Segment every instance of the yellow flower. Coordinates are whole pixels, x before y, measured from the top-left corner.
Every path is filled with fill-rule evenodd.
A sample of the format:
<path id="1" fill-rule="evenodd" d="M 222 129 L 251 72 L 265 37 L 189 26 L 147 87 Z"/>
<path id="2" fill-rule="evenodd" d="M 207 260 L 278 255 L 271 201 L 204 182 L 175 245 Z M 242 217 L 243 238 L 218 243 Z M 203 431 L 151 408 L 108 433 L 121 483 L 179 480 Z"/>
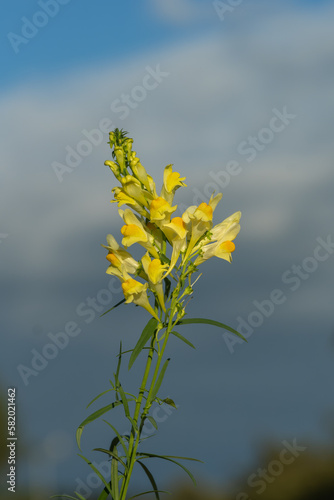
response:
<path id="1" fill-rule="evenodd" d="M 149 251 L 153 257 L 158 258 L 158 254 L 156 250 L 153 245 L 154 241 L 152 235 L 147 232 L 144 225 L 133 213 L 130 209 L 125 209 L 124 211 L 118 210 L 125 223 L 125 225 L 121 228 L 121 232 L 124 237 L 121 243 L 126 247 L 128 247 L 135 243 L 139 243 L 141 245 Z"/>
<path id="2" fill-rule="evenodd" d="M 162 197 L 158 197 L 152 201 L 150 205 L 150 220 L 155 223 L 160 227 L 166 223 L 170 221 L 170 216 L 177 208 L 177 206 L 171 207 L 169 203 Z"/>
<path id="3" fill-rule="evenodd" d="M 124 249 L 120 247 L 120 246 L 115 239 L 110 233 L 107 238 L 107 245 L 101 245 L 109 251 L 106 257 L 110 264 L 106 272 L 109 274 L 115 275 L 122 279 L 123 273 L 123 268 L 127 273 L 134 274 L 138 268 L 139 264 L 131 255 L 131 254 Z"/>
<path id="4" fill-rule="evenodd" d="M 144 216 L 145 217 L 148 215 L 146 210 L 134 199 L 129 196 L 129 195 L 125 193 L 123 189 L 118 187 L 116 187 L 111 190 L 114 194 L 115 200 L 111 200 L 112 204 L 117 202 L 119 207 L 125 204 L 129 206 L 139 213 L 139 214 Z"/>
<path id="5" fill-rule="evenodd" d="M 204 202 L 199 205 L 198 207 L 194 206 L 189 207 L 184 213 L 182 217 L 191 235 L 186 254 L 185 253 L 184 260 L 187 259 L 194 249 L 195 246 L 198 241 L 206 232 L 212 228 L 212 221 L 213 213 L 223 194 L 220 193 L 215 196 L 212 195 L 210 199 L 208 204 Z"/>
<path id="6" fill-rule="evenodd" d="M 126 194 L 135 200 L 141 205 L 145 207 L 149 207 L 150 202 L 153 200 L 153 196 L 146 190 L 142 189 L 141 184 L 135 177 L 130 175 L 126 175 L 121 181 L 123 185 L 123 189 Z"/>
<path id="7" fill-rule="evenodd" d="M 122 284 L 122 289 L 127 303 L 131 303 L 131 302 L 144 308 L 155 318 L 159 321 L 160 320 L 156 313 L 150 304 L 147 295 L 146 291 L 148 287 L 148 283 L 144 284 L 137 281 L 132 278 L 127 278 L 129 279 L 124 280 Z"/>
<path id="8" fill-rule="evenodd" d="M 164 170 L 163 185 L 160 196 L 166 199 L 170 205 L 172 203 L 175 192 L 178 188 L 182 186 L 186 187 L 186 185 L 183 181 L 187 178 L 185 177 L 181 177 L 179 173 L 173 172 L 171 163 L 170 165 L 166 166 Z"/>
<path id="9" fill-rule="evenodd" d="M 201 249 L 201 254 L 195 261 L 195 265 L 199 265 L 213 256 L 232 262 L 232 257 L 231 255 L 235 249 L 235 245 L 233 242 L 240 230 L 239 220 L 240 222 L 241 212 L 237 212 L 232 215 L 219 224 L 214 227 L 211 232 L 212 233 L 211 242 L 203 245 Z M 209 240 L 206 239 L 205 243 Z"/>
<path id="10" fill-rule="evenodd" d="M 232 227 L 238 227 L 240 231 L 240 226 L 236 226 L 239 224 L 241 216 L 242 215 L 240 211 L 238 211 L 227 218 L 223 221 L 212 228 L 211 232 L 212 234 L 211 241 L 217 240 L 221 240 L 226 234 L 226 230 L 231 230 Z"/>
<path id="11" fill-rule="evenodd" d="M 171 222 L 163 225 L 162 228 L 163 231 L 172 245 L 173 249 L 171 258 L 171 262 L 168 270 L 165 276 L 169 274 L 175 266 L 181 252 L 181 251 L 185 251 L 187 244 L 187 232 L 186 225 L 181 217 L 176 217 L 171 220 Z"/>
<path id="12" fill-rule="evenodd" d="M 151 260 L 147 252 L 142 258 L 143 268 L 147 276 L 149 283 L 150 287 L 156 294 L 159 302 L 164 312 L 166 312 L 163 289 L 162 278 L 163 280 L 163 275 L 168 265 L 161 263 L 160 259 L 155 259 Z"/>

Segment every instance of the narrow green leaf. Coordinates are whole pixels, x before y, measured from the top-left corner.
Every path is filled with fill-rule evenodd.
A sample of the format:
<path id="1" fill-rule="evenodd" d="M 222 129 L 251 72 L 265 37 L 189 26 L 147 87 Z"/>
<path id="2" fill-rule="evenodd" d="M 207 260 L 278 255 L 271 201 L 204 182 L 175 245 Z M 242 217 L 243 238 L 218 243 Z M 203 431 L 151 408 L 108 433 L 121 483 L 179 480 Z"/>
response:
<path id="1" fill-rule="evenodd" d="M 112 494 L 112 490 L 107 482 L 104 477 L 96 467 L 91 463 L 89 459 L 80 454 L 78 454 L 92 469 L 95 473 L 101 480 L 105 486 L 108 490 L 110 494 Z M 83 500 L 85 500 L 84 498 Z"/>
<path id="2" fill-rule="evenodd" d="M 161 370 L 157 380 L 154 386 L 151 396 L 151 402 L 154 401 L 155 398 L 162 383 L 164 376 L 166 370 L 170 360 L 170 358 L 168 358 L 165 362 Z"/>
<path id="3" fill-rule="evenodd" d="M 105 420 L 103 420 L 106 424 L 110 426 L 117 436 L 120 443 L 123 448 L 124 451 L 127 458 L 129 459 L 128 449 L 127 448 L 124 442 L 123 437 L 124 436 L 121 436 L 115 427 L 107 421 Z"/>
<path id="4" fill-rule="evenodd" d="M 146 417 L 151 423 L 156 430 L 158 430 L 158 426 L 155 420 L 152 416 L 146 416 Z"/>
<path id="5" fill-rule="evenodd" d="M 205 463 L 203 461 L 190 457 L 176 456 L 166 455 L 150 454 L 152 453 L 140 452 L 142 453 L 138 453 L 138 455 L 143 455 L 161 458 L 167 458 L 183 460 L 193 461 L 201 463 Z"/>
<path id="6" fill-rule="evenodd" d="M 77 499 L 82 500 L 86 500 L 82 495 L 77 492 L 74 493 L 77 495 Z"/>
<path id="7" fill-rule="evenodd" d="M 130 412 L 127 398 L 121 385 L 120 383 L 118 388 L 123 405 L 125 414 L 127 418 L 130 417 Z"/>
<path id="8" fill-rule="evenodd" d="M 110 487 L 111 489 L 111 481 L 109 482 L 109 486 L 108 490 L 107 488 L 104 488 L 104 489 L 99 496 L 97 500 L 106 500 L 109 496 L 109 489 Z"/>
<path id="9" fill-rule="evenodd" d="M 164 279 L 165 285 L 165 289 L 164 296 L 166 300 L 168 299 L 171 287 L 171 281 L 167 278 Z"/>
<path id="10" fill-rule="evenodd" d="M 175 331 L 172 331 L 171 334 L 172 334 L 184 342 L 191 347 L 195 349 L 195 347 L 189 340 L 184 337 L 179 333 Z"/>
<path id="11" fill-rule="evenodd" d="M 107 393 L 111 391 L 113 391 L 116 389 L 112 388 L 110 389 L 109 389 L 101 393 L 92 400 L 91 401 L 87 406 L 86 409 L 90 406 L 98 399 Z"/>
<path id="12" fill-rule="evenodd" d="M 190 318 L 188 319 L 181 319 L 177 324 L 177 325 L 188 324 L 192 324 L 197 323 L 195 324 L 201 323 L 208 324 L 210 325 L 219 327 L 229 331 L 242 339 L 246 342 L 247 342 L 246 338 L 238 332 L 231 327 L 228 326 L 222 323 L 212 320 L 200 318 Z"/>
<path id="13" fill-rule="evenodd" d="M 112 494 L 113 500 L 119 500 L 119 495 L 118 474 L 118 461 L 116 457 L 118 457 L 117 447 L 115 446 L 114 446 L 112 451 L 113 451 L 115 455 L 112 459 L 111 466 L 111 476 L 112 490 Z"/>
<path id="14" fill-rule="evenodd" d="M 128 368 L 129 370 L 148 341 L 152 336 L 154 332 L 156 329 L 158 322 L 155 318 L 151 318 L 143 330 L 141 335 L 130 357 Z"/>
<path id="15" fill-rule="evenodd" d="M 122 354 L 126 354 L 127 353 L 132 352 L 135 350 L 133 349 L 128 349 L 130 350 L 123 351 Z M 143 347 L 143 350 L 147 350 L 151 349 L 151 346 L 146 346 L 148 347 Z M 155 352 L 158 352 L 157 349 L 153 348 Z"/>
<path id="16" fill-rule="evenodd" d="M 111 451 L 103 448 L 94 448 L 93 451 L 99 451 L 103 453 L 107 454 L 112 457 L 116 459 L 122 466 L 126 467 L 126 465 L 122 459 L 117 455 Z"/>
<path id="17" fill-rule="evenodd" d="M 101 317 L 105 315 L 111 311 L 116 308 L 120 305 L 125 302 L 126 299 L 123 299 L 114 306 L 108 310 L 106 311 L 102 314 L 99 316 Z"/>
<path id="18" fill-rule="evenodd" d="M 105 413 L 109 411 L 115 407 L 121 404 L 121 401 L 117 401 L 104 407 L 96 411 L 88 417 L 81 423 L 76 432 L 76 436 L 77 444 L 80 450 L 80 445 L 82 433 L 85 426 L 98 418 Z"/>
<path id="19" fill-rule="evenodd" d="M 130 421 L 135 432 L 138 432 L 138 426 L 134 420 L 130 415 L 128 418 L 129 422 Z"/>
<path id="20" fill-rule="evenodd" d="M 165 456 L 148 453 L 138 453 L 142 460 L 143 459 L 147 457 L 148 458 L 160 458 L 164 460 L 169 461 L 177 465 L 184 470 L 193 482 L 196 487 L 196 482 L 194 477 L 190 471 L 182 464 L 175 460 L 173 459 L 175 458 L 198 461 L 200 460 L 191 459 L 184 457 L 177 457 Z"/>
<path id="21" fill-rule="evenodd" d="M 121 365 L 122 355 L 122 342 L 120 342 L 120 348 L 118 356 L 118 362 L 116 372 L 116 374 L 114 374 L 115 384 L 116 397 L 116 401 L 119 401 L 119 388 L 120 384 L 119 379 L 119 373 Z"/>
<path id="22" fill-rule="evenodd" d="M 145 495 L 152 493 L 162 493 L 171 494 L 171 492 L 164 490 L 151 490 L 149 491 L 143 492 L 135 495 L 129 498 L 128 500 L 131 500 L 140 496 Z"/>
<path id="23" fill-rule="evenodd" d="M 146 465 L 142 463 L 142 462 L 138 460 L 137 463 L 141 466 L 148 478 L 153 488 L 154 493 L 157 500 L 160 500 L 160 498 L 157 485 L 154 478 L 152 474 Z"/>
<path id="24" fill-rule="evenodd" d="M 77 497 L 75 497 L 67 495 L 53 495 L 49 498 L 51 499 L 52 498 L 58 498 L 65 499 L 63 498 L 74 500 L 78 500 Z"/>
<path id="25" fill-rule="evenodd" d="M 119 377 L 119 373 L 121 365 L 122 353 L 122 342 L 120 342 L 120 350 L 118 356 L 118 362 L 116 371 L 116 375 L 115 377 L 117 380 L 118 382 Z"/>

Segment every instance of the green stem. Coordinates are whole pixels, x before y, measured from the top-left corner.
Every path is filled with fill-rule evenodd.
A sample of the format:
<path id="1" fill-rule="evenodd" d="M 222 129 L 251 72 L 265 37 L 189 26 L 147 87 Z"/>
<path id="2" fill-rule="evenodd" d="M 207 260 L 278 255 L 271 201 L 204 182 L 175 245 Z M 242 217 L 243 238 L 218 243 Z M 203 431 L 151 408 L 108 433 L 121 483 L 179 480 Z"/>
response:
<path id="1" fill-rule="evenodd" d="M 154 352 L 155 334 L 151 343 L 151 348 L 150 348 L 143 378 L 136 403 L 134 415 L 133 420 L 137 427 L 138 419 L 142 402 L 146 387 Z M 133 467 L 135 461 L 136 453 L 137 446 L 135 446 L 135 435 L 136 431 L 133 426 L 129 440 L 129 446 L 128 448 L 130 457 L 130 461 L 128 471 L 124 471 L 124 476 L 120 496 L 120 500 L 125 500 L 125 496 L 127 491 Z M 136 442 L 140 433 L 137 432 Z"/>
<path id="2" fill-rule="evenodd" d="M 138 444 L 139 446 L 141 432 L 144 424 L 145 418 L 151 407 L 152 403 L 151 398 L 153 390 L 159 371 L 164 352 L 168 341 L 169 335 L 174 326 L 173 319 L 178 300 L 178 296 L 181 290 L 180 281 L 172 294 L 171 306 L 169 312 L 168 324 L 166 328 L 164 341 L 161 349 L 158 353 L 158 357 L 148 393 L 147 399 L 141 414 L 140 411 L 152 361 L 154 350 L 154 345 L 156 338 L 156 333 L 152 341 L 145 370 L 143 379 L 136 404 L 133 421 L 136 427 L 140 416 L 140 425 L 138 431 L 133 426 L 129 441 L 129 453 L 130 457 L 127 470 L 125 471 L 119 500 L 126 500 L 126 496 L 134 465 L 136 461 Z M 183 273 L 185 269 L 185 264 L 183 267 Z"/>

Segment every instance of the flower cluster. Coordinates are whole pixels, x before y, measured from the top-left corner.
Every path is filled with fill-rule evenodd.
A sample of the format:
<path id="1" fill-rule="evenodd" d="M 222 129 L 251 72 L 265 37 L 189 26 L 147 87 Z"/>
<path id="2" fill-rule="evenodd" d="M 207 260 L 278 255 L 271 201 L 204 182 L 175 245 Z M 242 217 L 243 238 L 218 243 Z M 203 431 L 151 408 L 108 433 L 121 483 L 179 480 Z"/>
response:
<path id="1" fill-rule="evenodd" d="M 211 196 L 209 202 L 187 208 L 181 216 L 172 217 L 178 207 L 174 202 L 174 196 L 177 189 L 186 186 L 185 179 L 169 165 L 164 168 L 162 188 L 159 193 L 152 177 L 148 174 L 137 155 L 132 149 L 133 139 L 126 137 L 126 132 L 116 129 L 109 137 L 113 160 L 105 162 L 121 185 L 112 189 L 114 197 L 112 202 L 118 204 L 118 211 L 124 222 L 121 232 L 123 238 L 121 247 L 112 235 L 107 235 L 107 245 L 102 245 L 109 251 L 106 257 L 110 264 L 106 272 L 120 278 L 126 303 L 132 302 L 144 308 L 160 322 L 163 313 L 166 313 L 166 303 L 169 299 L 170 277 L 183 284 L 184 278 L 189 276 L 189 285 L 183 294 L 189 296 L 192 292 L 190 276 L 197 270 L 197 266 L 214 256 L 231 262 L 231 255 L 235 248 L 233 241 L 240 230 L 239 221 L 242 213 L 238 211 L 213 228 L 213 213 L 222 197 L 221 193 Z M 139 262 L 134 259 L 128 250 L 136 242 L 147 251 Z M 149 301 L 150 291 L 154 298 L 154 306 Z M 181 318 L 185 311 L 178 311 Z"/>

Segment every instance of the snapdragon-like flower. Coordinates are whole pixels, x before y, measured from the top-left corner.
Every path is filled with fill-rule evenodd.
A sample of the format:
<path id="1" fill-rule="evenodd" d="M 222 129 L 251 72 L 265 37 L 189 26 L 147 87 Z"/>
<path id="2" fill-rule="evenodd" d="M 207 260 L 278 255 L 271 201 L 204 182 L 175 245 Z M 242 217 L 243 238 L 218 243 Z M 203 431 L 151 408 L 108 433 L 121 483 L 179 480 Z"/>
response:
<path id="1" fill-rule="evenodd" d="M 126 204 L 141 215 L 145 217 L 147 216 L 147 212 L 143 206 L 139 204 L 136 200 L 125 193 L 124 189 L 117 187 L 116 187 L 111 190 L 114 194 L 114 200 L 111 200 L 112 203 L 118 203 L 118 207 L 122 206 Z"/>
<path id="2" fill-rule="evenodd" d="M 175 192 L 180 186 L 186 187 L 186 185 L 183 181 L 187 178 L 185 177 L 181 177 L 178 172 L 173 172 L 171 163 L 170 165 L 166 166 L 164 170 L 163 184 L 160 196 L 164 198 L 170 204 L 172 204 Z"/>
<path id="3" fill-rule="evenodd" d="M 163 231 L 167 237 L 173 248 L 170 265 L 168 270 L 165 276 L 169 274 L 175 266 L 179 257 L 180 253 L 186 250 L 187 244 L 187 234 L 188 232 L 185 223 L 181 217 L 176 217 L 171 219 L 170 223 L 167 223 L 162 226 Z"/>
<path id="4" fill-rule="evenodd" d="M 156 249 L 153 247 L 154 239 L 150 233 L 146 231 L 144 224 L 142 223 L 130 209 L 125 209 L 124 211 L 118 210 L 125 223 L 125 225 L 121 228 L 121 232 L 123 236 L 122 244 L 126 247 L 133 245 L 134 243 L 138 243 L 149 251 L 153 257 L 158 258 L 159 256 Z"/>
<path id="5" fill-rule="evenodd" d="M 143 284 L 136 280 L 130 277 L 123 281 L 122 286 L 123 293 L 127 303 L 133 303 L 142 307 L 148 311 L 153 317 L 160 321 L 158 316 L 150 304 L 148 298 L 147 293 L 148 283 Z"/>
<path id="6" fill-rule="evenodd" d="M 152 201 L 150 205 L 150 220 L 156 224 L 160 228 L 165 224 L 169 222 L 171 214 L 177 209 L 177 205 L 172 207 L 163 197 L 158 197 Z"/>
<path id="7" fill-rule="evenodd" d="M 107 241 L 107 245 L 101 245 L 109 251 L 106 257 L 110 264 L 106 272 L 109 274 L 115 275 L 121 279 L 123 276 L 123 269 L 128 273 L 133 274 L 138 270 L 139 264 L 125 249 L 120 247 L 115 238 L 110 234 L 106 236 Z"/>
<path id="8" fill-rule="evenodd" d="M 163 286 L 162 282 L 163 276 L 168 265 L 161 263 L 160 259 L 155 259 L 151 260 L 149 255 L 147 252 L 141 259 L 146 276 L 150 287 L 152 291 L 156 293 L 159 303 L 163 311 L 166 312 L 164 297 Z"/>
<path id="9" fill-rule="evenodd" d="M 211 240 L 207 239 L 206 240 L 201 248 L 201 255 L 198 256 L 194 263 L 196 266 L 214 256 L 232 262 L 232 258 L 231 254 L 235 251 L 235 245 L 233 242 L 240 230 L 239 222 L 241 217 L 241 212 L 237 212 L 232 215 L 216 226 L 211 230 Z M 206 241 L 211 241 L 210 243 L 206 243 Z"/>
<path id="10" fill-rule="evenodd" d="M 153 196 L 146 190 L 142 189 L 141 182 L 131 175 L 126 175 L 128 176 L 123 177 L 121 182 L 122 182 L 124 192 L 129 196 L 135 200 L 141 205 L 148 208 L 150 203 L 153 199 Z"/>
<path id="11" fill-rule="evenodd" d="M 186 253 L 183 260 L 185 260 L 190 256 L 196 244 L 201 237 L 208 231 L 212 228 L 212 223 L 213 213 L 217 205 L 222 198 L 222 194 L 219 193 L 215 196 L 212 195 L 210 199 L 208 204 L 204 202 L 197 207 L 196 206 L 192 206 L 187 209 L 182 216 L 182 220 L 183 219 L 191 236 Z"/>

